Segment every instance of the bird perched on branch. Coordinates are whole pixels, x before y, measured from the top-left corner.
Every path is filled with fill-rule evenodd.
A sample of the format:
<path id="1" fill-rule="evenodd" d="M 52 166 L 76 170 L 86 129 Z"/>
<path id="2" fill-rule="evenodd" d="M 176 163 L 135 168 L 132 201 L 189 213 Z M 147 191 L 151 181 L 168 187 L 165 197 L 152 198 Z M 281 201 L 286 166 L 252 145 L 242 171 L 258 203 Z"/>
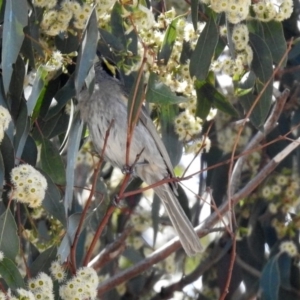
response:
<path id="1" fill-rule="evenodd" d="M 104 150 L 104 158 L 114 166 L 124 169 L 126 166 L 127 114 L 128 96 L 126 93 L 117 68 L 105 58 L 101 58 L 94 66 L 95 74 L 94 89 L 91 95 L 87 89 L 80 92 L 78 99 L 81 116 L 82 120 L 87 123 L 92 141 L 97 152 L 100 154 L 104 146 L 105 137 L 109 127 L 110 128 L 106 146 Z M 128 166 L 133 168 L 133 173 L 138 176 L 149 185 L 154 184 L 166 178 L 173 177 L 173 168 L 168 153 L 157 132 L 152 121 L 143 108 L 140 113 L 139 120 L 133 130 L 128 159 Z M 176 189 L 173 184 L 164 183 L 154 188 L 155 193 L 159 196 L 178 235 L 185 252 L 190 256 L 202 251 L 202 247 L 198 237 L 191 223 L 185 214 L 176 197 Z"/>

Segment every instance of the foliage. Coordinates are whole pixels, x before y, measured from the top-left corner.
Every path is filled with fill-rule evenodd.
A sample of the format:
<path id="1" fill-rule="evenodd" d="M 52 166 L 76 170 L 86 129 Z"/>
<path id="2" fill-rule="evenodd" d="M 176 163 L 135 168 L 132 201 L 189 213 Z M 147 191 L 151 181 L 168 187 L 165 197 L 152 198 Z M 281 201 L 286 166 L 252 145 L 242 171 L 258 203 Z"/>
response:
<path id="1" fill-rule="evenodd" d="M 1 33 L 0 136 L 0 189 L 2 197 L 0 204 L 0 299 L 95 299 L 97 294 L 102 299 L 170 299 L 177 290 L 181 298 L 202 299 L 299 299 L 300 281 L 299 257 L 300 199 L 299 173 L 300 169 L 299 134 L 300 114 L 297 82 L 299 78 L 298 12 L 300 7 L 298 1 L 224 1 L 208 0 L 174 1 L 175 8 L 165 9 L 164 1 L 58 0 L 0 0 Z M 162 212 L 159 199 L 137 178 L 130 180 L 131 174 L 122 174 L 104 161 L 100 153 L 96 153 L 87 137 L 88 132 L 76 108 L 76 97 L 83 88 L 93 89 L 93 65 L 97 54 L 113 60 L 119 69 L 129 96 L 129 110 L 136 116 L 144 99 L 165 144 L 178 177 L 178 199 L 188 217 L 196 227 L 206 250 L 194 257 L 186 257 L 177 239 L 167 243 L 175 234 Z M 193 176 L 197 180 L 193 187 L 193 198 L 184 187 Z M 191 165 L 195 171 L 192 177 L 187 174 Z"/>

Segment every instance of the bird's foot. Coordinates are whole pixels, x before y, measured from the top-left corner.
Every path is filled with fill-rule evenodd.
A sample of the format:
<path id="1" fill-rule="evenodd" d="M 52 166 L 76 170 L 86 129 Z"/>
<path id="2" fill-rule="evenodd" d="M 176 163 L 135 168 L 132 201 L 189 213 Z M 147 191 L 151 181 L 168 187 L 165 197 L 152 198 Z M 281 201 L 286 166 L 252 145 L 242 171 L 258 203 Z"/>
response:
<path id="1" fill-rule="evenodd" d="M 133 168 L 132 167 L 128 165 L 124 165 L 122 169 L 122 173 L 126 175 L 127 174 L 131 174 L 129 175 L 133 174 Z"/>

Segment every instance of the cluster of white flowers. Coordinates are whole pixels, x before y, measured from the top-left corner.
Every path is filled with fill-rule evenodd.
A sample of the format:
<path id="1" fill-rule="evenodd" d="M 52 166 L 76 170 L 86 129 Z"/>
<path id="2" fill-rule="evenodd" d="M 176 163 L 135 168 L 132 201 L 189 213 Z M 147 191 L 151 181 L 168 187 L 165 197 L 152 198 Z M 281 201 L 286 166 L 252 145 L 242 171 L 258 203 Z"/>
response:
<path id="1" fill-rule="evenodd" d="M 107 26 L 107 22 L 110 16 L 108 12 L 114 4 L 116 0 L 95 0 L 94 3 L 83 3 L 82 5 L 77 1 L 72 1 L 66 0 L 62 1 L 60 5 L 58 10 L 53 7 L 57 4 L 57 0 L 35 0 L 34 5 L 37 6 L 46 8 L 41 24 L 41 27 L 45 34 L 51 36 L 55 36 L 63 32 L 67 32 L 70 28 L 69 27 L 71 21 L 74 28 L 80 30 L 84 29 L 87 21 L 91 13 L 93 5 L 95 6 L 99 27 L 103 27 Z"/>
<path id="2" fill-rule="evenodd" d="M 249 17 L 250 7 L 252 7 L 255 13 L 255 17 L 261 21 L 267 22 L 271 20 L 279 21 L 280 22 L 290 17 L 293 9 L 293 0 L 259 0 L 252 4 L 250 0 L 203 0 L 201 1 L 211 6 L 210 7 L 217 13 L 225 12 L 227 18 L 230 23 L 235 24 L 239 23 Z"/>
<path id="3" fill-rule="evenodd" d="M 95 270 L 91 268 L 87 267 L 83 267 L 78 269 L 75 276 L 69 280 L 62 286 L 60 287 L 59 292 L 60 297 L 64 300 L 73 300 L 75 295 L 77 300 L 82 300 L 88 299 L 92 300 L 97 298 L 97 288 L 99 281 L 98 276 Z"/>
<path id="4" fill-rule="evenodd" d="M 237 134 L 239 130 L 239 126 L 228 126 L 230 118 L 230 116 L 229 115 L 222 112 L 218 112 L 218 116 L 215 120 L 217 135 L 218 147 L 225 153 L 230 153 L 232 150 L 232 148 L 235 143 L 237 138 Z M 252 134 L 252 130 L 249 126 L 245 126 L 239 138 L 237 143 L 238 149 L 242 149 L 248 142 Z"/>
<path id="5" fill-rule="evenodd" d="M 225 12 L 227 18 L 230 23 L 236 24 L 246 19 L 249 13 L 249 9 L 251 2 L 251 0 L 211 0 L 210 5 L 213 10 L 218 13 L 223 12 Z"/>
<path id="6" fill-rule="evenodd" d="M 62 266 L 59 261 L 53 261 L 51 265 L 50 270 L 52 277 L 59 282 L 63 282 L 64 281 L 66 277 L 66 273 L 64 268 Z"/>
<path id="7" fill-rule="evenodd" d="M 49 276 L 45 273 L 42 272 L 37 275 L 37 277 L 29 279 L 28 281 L 28 285 L 29 291 L 21 291 L 25 293 L 26 292 L 31 293 L 35 296 L 32 299 L 54 300 L 53 289 L 53 282 L 50 276 Z M 20 295 L 21 295 L 19 291 L 18 291 Z"/>
<path id="8" fill-rule="evenodd" d="M 4 137 L 4 132 L 8 127 L 11 120 L 11 118 L 10 114 L 8 110 L 2 106 L 0 106 L 0 144 Z"/>
<path id="9" fill-rule="evenodd" d="M 202 129 L 202 122 L 203 122 L 199 117 L 195 117 L 195 115 L 191 114 L 189 110 L 185 110 L 176 117 L 174 121 L 175 125 L 175 129 L 179 136 L 179 139 L 187 141 L 191 140 L 194 136 L 197 136 L 201 133 Z"/>
<path id="10" fill-rule="evenodd" d="M 45 196 L 45 192 L 47 188 L 47 182 L 44 176 L 38 171 L 30 165 L 26 164 L 22 164 L 12 169 L 11 174 L 11 179 L 13 187 L 11 194 L 12 198 L 20 202 L 28 204 L 30 207 L 35 208 L 40 206 Z"/>
<path id="11" fill-rule="evenodd" d="M 147 211 L 142 211 L 144 212 L 136 213 L 132 214 L 130 218 L 130 222 L 133 226 L 135 231 L 140 232 L 142 232 L 151 227 L 152 223 L 152 219 L 150 213 Z"/>
<path id="12" fill-rule="evenodd" d="M 238 76 L 242 75 L 245 71 L 245 67 L 250 65 L 253 59 L 253 51 L 249 44 L 249 33 L 247 25 L 243 24 L 237 24 L 233 26 L 232 35 L 232 40 L 235 47 L 236 55 L 235 59 L 229 58 L 222 59 L 215 61 L 211 64 L 211 69 L 215 72 L 222 72 L 230 76 L 238 75 Z M 221 35 L 225 35 L 226 30 L 224 26 L 221 30 Z"/>
<path id="13" fill-rule="evenodd" d="M 64 61 L 62 53 L 59 51 L 53 51 L 51 57 L 48 61 L 43 67 L 47 72 L 53 72 L 59 70 L 63 65 L 63 61 Z"/>
<path id="14" fill-rule="evenodd" d="M 272 20 L 279 21 L 277 22 L 281 22 L 286 19 L 287 19 L 291 16 L 293 9 L 293 0 L 272 0 L 267 0 L 263 1 L 260 1 L 256 3 L 253 4 L 253 11 L 255 12 L 256 16 L 257 19 L 264 22 L 268 22 Z"/>
<path id="15" fill-rule="evenodd" d="M 296 257 L 294 256 L 298 255 L 298 251 L 297 247 L 295 243 L 291 241 L 285 241 L 281 243 L 279 247 L 280 248 L 280 252 L 284 252 L 288 254 L 291 257 Z"/>

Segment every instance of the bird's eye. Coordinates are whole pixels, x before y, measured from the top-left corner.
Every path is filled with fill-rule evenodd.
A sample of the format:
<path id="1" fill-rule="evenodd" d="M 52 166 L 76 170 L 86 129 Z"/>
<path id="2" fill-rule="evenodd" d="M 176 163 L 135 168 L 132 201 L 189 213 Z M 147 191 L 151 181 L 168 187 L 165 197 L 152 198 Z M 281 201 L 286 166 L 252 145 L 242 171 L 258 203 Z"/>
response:
<path id="1" fill-rule="evenodd" d="M 119 71 L 116 65 L 111 61 L 106 58 L 102 58 L 101 61 L 102 67 L 105 72 L 111 76 L 119 80 L 121 80 L 121 76 Z"/>

